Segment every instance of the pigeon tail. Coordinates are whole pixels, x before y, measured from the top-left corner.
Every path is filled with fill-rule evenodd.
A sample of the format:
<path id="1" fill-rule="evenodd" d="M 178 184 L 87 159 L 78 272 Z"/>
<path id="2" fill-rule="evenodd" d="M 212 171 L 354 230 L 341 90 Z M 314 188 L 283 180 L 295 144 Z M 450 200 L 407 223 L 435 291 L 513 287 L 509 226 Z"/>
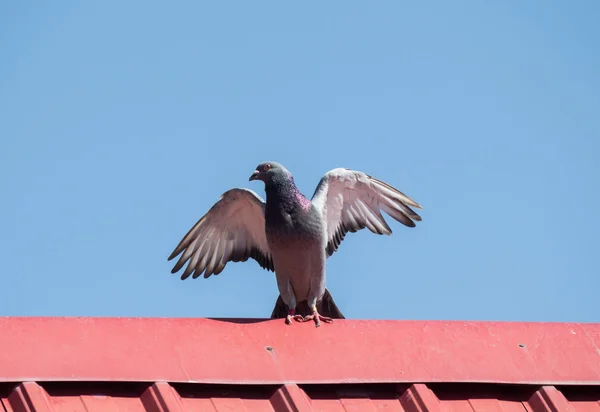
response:
<path id="1" fill-rule="evenodd" d="M 326 288 L 324 294 L 321 300 L 317 302 L 317 310 L 320 316 L 329 317 L 333 319 L 346 319 L 335 303 L 332 296 Z M 288 312 L 288 308 L 281 297 L 279 295 L 270 318 L 273 319 L 286 318 Z M 312 314 L 312 312 L 308 305 L 307 301 L 297 302 L 296 309 L 296 314 L 304 316 L 308 316 Z"/>

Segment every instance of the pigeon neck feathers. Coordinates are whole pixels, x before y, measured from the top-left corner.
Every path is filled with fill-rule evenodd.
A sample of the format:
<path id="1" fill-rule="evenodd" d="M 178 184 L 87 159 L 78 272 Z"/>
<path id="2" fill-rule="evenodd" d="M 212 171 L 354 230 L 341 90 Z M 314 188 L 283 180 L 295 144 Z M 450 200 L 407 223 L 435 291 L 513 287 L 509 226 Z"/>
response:
<path id="1" fill-rule="evenodd" d="M 311 201 L 304 196 L 296 186 L 292 175 L 288 171 L 275 175 L 265 184 L 265 190 L 267 197 L 267 204 L 279 204 L 291 209 L 299 208 L 303 210 L 309 210 L 312 204 Z"/>

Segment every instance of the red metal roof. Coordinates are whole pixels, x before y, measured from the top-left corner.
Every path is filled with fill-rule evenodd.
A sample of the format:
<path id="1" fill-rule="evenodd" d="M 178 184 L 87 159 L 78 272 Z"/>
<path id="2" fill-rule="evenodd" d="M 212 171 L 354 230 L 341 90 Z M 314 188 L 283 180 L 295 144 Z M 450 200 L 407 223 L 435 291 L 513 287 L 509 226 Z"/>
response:
<path id="1" fill-rule="evenodd" d="M 339 320 L 317 329 L 312 323 L 285 325 L 282 320 L 238 320 L 127 318 L 0 318 L 0 410 L 13 411 L 301 411 L 524 411 L 600 411 L 600 324 L 412 321 L 365 321 Z"/>

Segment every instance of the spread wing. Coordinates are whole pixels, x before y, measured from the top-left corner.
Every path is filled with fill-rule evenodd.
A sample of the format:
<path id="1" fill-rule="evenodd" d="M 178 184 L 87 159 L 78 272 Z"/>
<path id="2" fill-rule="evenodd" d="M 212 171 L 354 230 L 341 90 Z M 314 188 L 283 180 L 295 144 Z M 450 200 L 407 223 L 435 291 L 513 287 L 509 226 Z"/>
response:
<path id="1" fill-rule="evenodd" d="M 362 172 L 348 169 L 339 168 L 330 171 L 323 176 L 316 189 L 312 199 L 313 205 L 320 211 L 326 225 L 327 237 L 327 255 L 331 256 L 337 249 L 348 232 L 355 232 L 366 227 L 373 233 L 390 235 L 392 231 L 381 214 L 382 210 L 399 222 L 409 227 L 415 227 L 415 221 L 421 221 L 421 217 L 410 207 L 421 208 L 419 204 L 395 188 Z"/>
<path id="2" fill-rule="evenodd" d="M 229 261 L 238 262 L 254 258 L 264 269 L 275 271 L 266 237 L 264 212 L 266 203 L 254 192 L 247 189 L 235 188 L 224 193 L 221 198 L 191 229 L 183 238 L 167 260 L 171 260 L 182 252 L 181 256 L 171 272 L 176 274 L 188 260 L 190 261 L 181 277 L 182 281 L 190 276 L 197 279 L 204 271 L 204 277 L 208 278 L 211 274 L 219 274 Z"/>

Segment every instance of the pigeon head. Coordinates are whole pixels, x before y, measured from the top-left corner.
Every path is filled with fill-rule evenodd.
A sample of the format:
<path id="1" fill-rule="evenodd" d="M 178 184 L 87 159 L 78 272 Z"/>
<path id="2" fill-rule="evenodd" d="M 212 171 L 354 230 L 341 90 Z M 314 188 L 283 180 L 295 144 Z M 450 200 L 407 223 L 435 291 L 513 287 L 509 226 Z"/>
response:
<path id="1" fill-rule="evenodd" d="M 260 180 L 267 184 L 271 183 L 275 179 L 283 177 L 287 177 L 291 176 L 290 174 L 284 166 L 280 164 L 275 162 L 270 161 L 268 162 L 264 162 L 258 165 L 255 170 L 250 177 L 248 181 Z"/>

